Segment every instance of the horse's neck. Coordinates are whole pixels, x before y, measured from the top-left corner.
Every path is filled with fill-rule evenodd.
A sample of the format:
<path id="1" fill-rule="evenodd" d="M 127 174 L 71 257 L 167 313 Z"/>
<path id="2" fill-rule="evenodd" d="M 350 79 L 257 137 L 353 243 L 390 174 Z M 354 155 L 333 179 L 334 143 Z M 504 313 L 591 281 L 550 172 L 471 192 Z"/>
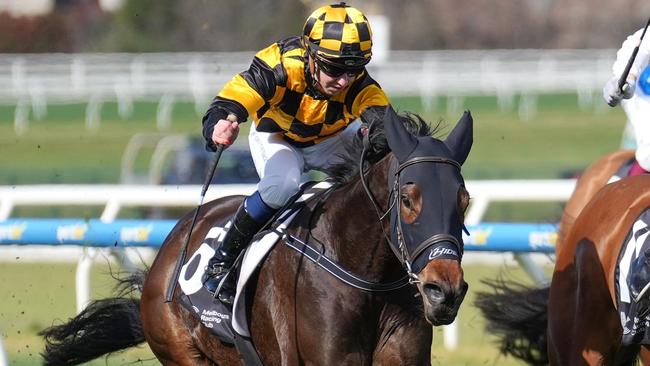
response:
<path id="1" fill-rule="evenodd" d="M 336 205 L 325 213 L 329 216 L 330 226 L 330 239 L 332 253 L 336 260 L 349 270 L 369 280 L 379 281 L 394 280 L 400 268 L 399 264 L 389 246 L 384 233 L 390 236 L 388 217 L 381 222 L 378 215 L 359 178 L 340 188 L 332 198 L 331 204 Z M 390 164 L 391 158 L 387 157 L 372 166 L 366 176 L 367 184 L 377 202 L 382 215 L 388 207 L 388 168 Z"/>

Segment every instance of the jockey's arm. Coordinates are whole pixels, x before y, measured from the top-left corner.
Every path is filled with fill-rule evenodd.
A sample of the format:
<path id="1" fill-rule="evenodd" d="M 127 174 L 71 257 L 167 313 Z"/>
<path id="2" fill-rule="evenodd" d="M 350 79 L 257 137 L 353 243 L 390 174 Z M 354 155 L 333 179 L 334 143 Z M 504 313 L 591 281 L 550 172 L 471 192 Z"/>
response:
<path id="1" fill-rule="evenodd" d="M 203 135 L 206 140 L 206 148 L 213 151 L 216 149 L 216 144 L 223 144 L 227 146 L 233 143 L 238 133 L 238 124 L 246 121 L 249 116 L 253 115 L 269 101 L 275 95 L 277 82 L 272 68 L 269 63 L 269 58 L 279 63 L 279 53 L 276 43 L 257 53 L 248 70 L 236 75 L 228 82 L 214 99 L 203 118 Z M 232 122 L 227 119 L 228 114 L 233 114 L 238 122 Z"/>
<path id="2" fill-rule="evenodd" d="M 643 29 L 641 29 L 629 36 L 628 36 L 617 53 L 616 60 L 612 68 L 613 76 L 621 77 L 630 58 L 633 52 L 634 48 L 638 45 Z M 630 70 L 630 72 L 627 78 L 630 82 L 635 82 L 638 78 L 642 71 L 648 64 L 650 60 L 650 40 L 644 37 L 644 41 L 640 44 L 638 53 Z"/>

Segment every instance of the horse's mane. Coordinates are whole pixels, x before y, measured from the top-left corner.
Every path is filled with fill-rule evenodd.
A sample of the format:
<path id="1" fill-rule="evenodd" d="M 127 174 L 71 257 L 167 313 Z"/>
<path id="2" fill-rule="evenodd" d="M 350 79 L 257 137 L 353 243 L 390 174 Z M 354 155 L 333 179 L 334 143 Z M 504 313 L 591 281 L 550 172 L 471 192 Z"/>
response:
<path id="1" fill-rule="evenodd" d="M 373 164 L 377 162 L 387 155 L 391 151 L 386 138 L 383 123 L 383 110 L 374 109 L 368 110 L 361 116 L 362 121 L 369 129 L 368 134 L 370 143 L 366 152 L 365 160 L 365 164 Z M 344 146 L 346 153 L 339 156 L 343 161 L 329 169 L 328 173 L 333 180 L 337 183 L 346 183 L 358 176 L 359 170 L 359 162 L 363 149 L 363 142 L 361 138 L 356 138 Z M 430 126 L 422 117 L 417 114 L 408 111 L 397 113 L 401 121 L 406 127 L 408 131 L 417 136 L 432 136 L 438 133 L 440 129 L 441 123 L 439 122 L 434 126 Z"/>

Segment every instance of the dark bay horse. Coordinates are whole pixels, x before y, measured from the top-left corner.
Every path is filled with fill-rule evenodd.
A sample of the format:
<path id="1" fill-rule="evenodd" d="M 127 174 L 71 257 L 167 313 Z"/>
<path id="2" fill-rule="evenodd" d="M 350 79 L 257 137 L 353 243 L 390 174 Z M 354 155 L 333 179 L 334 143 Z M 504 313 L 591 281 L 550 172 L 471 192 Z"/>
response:
<path id="1" fill-rule="evenodd" d="M 432 325 L 445 325 L 453 321 L 468 289 L 461 266 L 463 218 L 469 199 L 459 168 L 468 156 L 472 142 L 472 119 L 468 111 L 444 141 L 431 137 L 424 121 L 410 113 L 399 117 L 390 107 L 375 121 L 370 121 L 369 138 L 355 150 L 362 150 L 346 168 L 359 165 L 359 156 L 366 156 L 366 167 L 349 173 L 326 200 L 309 204 L 293 221 L 288 231 L 293 236 L 308 240 L 322 250 L 322 254 L 357 276 L 374 283 L 388 283 L 409 277 L 412 285 L 385 292 L 373 292 L 358 289 L 340 281 L 279 241 L 261 266 L 252 298 L 250 322 L 251 339 L 264 365 L 431 365 Z M 160 362 L 166 365 L 241 365 L 236 348 L 220 341 L 178 302 L 179 288 L 172 303 L 164 303 L 166 287 L 181 247 L 188 233 L 192 213 L 181 219 L 165 241 L 147 274 L 140 298 L 124 296 L 98 300 L 66 324 L 54 326 L 44 331 L 47 342 L 44 357 L 47 364 L 75 364 L 146 341 Z M 197 248 L 213 224 L 232 216 L 242 197 L 230 197 L 206 203 L 194 229 L 189 248 L 190 254 Z M 137 276 L 124 282 L 128 286 L 142 284 L 142 278 Z"/>
<path id="2" fill-rule="evenodd" d="M 562 241 L 564 235 L 569 232 L 573 223 L 583 208 L 596 193 L 599 190 L 606 185 L 609 180 L 616 172 L 620 168 L 627 162 L 634 157 L 635 150 L 620 150 L 608 154 L 602 157 L 593 163 L 582 173 L 570 198 L 566 203 L 562 217 L 560 221 L 556 251 L 560 248 Z"/>
<path id="3" fill-rule="evenodd" d="M 500 338 L 502 352 L 519 358 L 532 365 L 632 365 L 638 357 L 644 365 L 650 365 L 647 346 L 638 344 L 622 345 L 623 330 L 616 297 L 617 261 L 630 230 L 640 214 L 650 207 L 650 176 L 626 177 L 617 182 L 606 185 L 587 203 L 565 236 L 557 258 L 550 286 L 539 288 L 528 288 L 522 285 L 499 280 L 491 282 L 494 292 L 478 294 L 476 304 L 487 319 L 488 329 Z"/>

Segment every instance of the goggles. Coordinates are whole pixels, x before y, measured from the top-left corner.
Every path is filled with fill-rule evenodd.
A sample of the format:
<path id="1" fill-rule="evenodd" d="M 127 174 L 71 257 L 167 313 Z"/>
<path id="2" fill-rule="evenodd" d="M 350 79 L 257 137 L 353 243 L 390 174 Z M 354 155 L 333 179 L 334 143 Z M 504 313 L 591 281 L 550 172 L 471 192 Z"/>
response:
<path id="1" fill-rule="evenodd" d="M 349 77 L 357 77 L 362 74 L 365 69 L 364 67 L 352 68 L 345 68 L 326 63 L 322 61 L 315 57 L 315 61 L 321 71 L 327 75 L 334 78 L 340 77 L 345 74 Z"/>

